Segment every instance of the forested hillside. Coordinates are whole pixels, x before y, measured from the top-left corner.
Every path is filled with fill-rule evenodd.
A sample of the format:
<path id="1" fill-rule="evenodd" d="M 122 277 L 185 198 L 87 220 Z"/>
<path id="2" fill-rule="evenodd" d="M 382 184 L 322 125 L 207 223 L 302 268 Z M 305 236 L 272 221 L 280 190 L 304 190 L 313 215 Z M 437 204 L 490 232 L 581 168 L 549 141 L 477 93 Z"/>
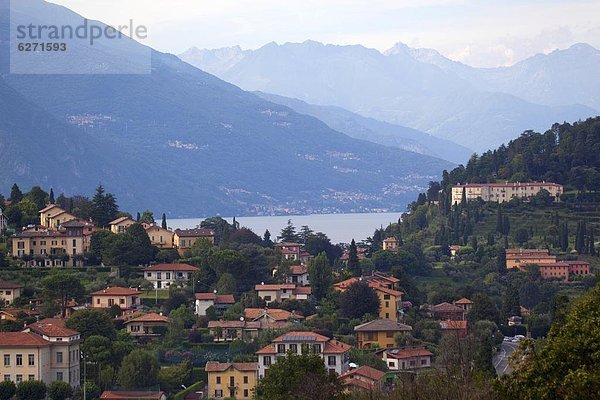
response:
<path id="1" fill-rule="evenodd" d="M 583 122 L 556 124 L 543 134 L 530 131 L 525 132 L 517 139 L 511 141 L 495 150 L 486 152 L 479 156 L 474 155 L 465 167 L 459 167 L 444 175 L 443 186 L 462 182 L 477 183 L 492 182 L 496 180 L 507 180 L 513 182 L 542 181 L 542 180 L 560 183 L 578 190 L 598 190 L 600 186 L 600 116 Z"/>

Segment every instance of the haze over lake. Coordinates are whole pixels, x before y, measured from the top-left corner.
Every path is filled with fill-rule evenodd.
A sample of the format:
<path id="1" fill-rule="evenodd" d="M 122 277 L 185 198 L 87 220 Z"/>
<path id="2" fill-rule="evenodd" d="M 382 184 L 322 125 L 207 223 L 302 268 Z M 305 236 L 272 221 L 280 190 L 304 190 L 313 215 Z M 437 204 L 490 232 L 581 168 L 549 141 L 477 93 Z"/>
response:
<path id="1" fill-rule="evenodd" d="M 357 242 L 373 235 L 375 229 L 397 221 L 402 213 L 363 213 L 361 214 L 322 214 L 295 216 L 269 216 L 247 217 L 235 217 L 241 226 L 250 228 L 257 234 L 262 237 L 266 229 L 270 231 L 272 240 L 276 239 L 280 232 L 287 224 L 289 218 L 298 230 L 304 225 L 308 225 L 314 232 L 324 232 L 331 239 L 332 243 L 348 243 L 354 238 Z M 179 229 L 194 228 L 206 218 L 193 218 L 191 219 L 170 219 L 167 224 L 173 229 Z M 232 223 L 232 217 L 224 217 L 228 222 Z"/>

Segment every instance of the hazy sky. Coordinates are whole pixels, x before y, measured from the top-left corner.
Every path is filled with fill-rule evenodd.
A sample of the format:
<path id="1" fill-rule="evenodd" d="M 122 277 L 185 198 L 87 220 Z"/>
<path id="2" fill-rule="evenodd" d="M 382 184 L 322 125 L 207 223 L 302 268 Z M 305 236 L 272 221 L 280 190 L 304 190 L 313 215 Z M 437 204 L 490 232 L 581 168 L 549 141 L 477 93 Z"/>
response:
<path id="1" fill-rule="evenodd" d="M 279 43 L 304 41 L 310 39 L 333 44 L 359 44 L 384 51 L 400 41 L 414 47 L 434 48 L 453 59 L 477 66 L 509 65 L 539 52 L 547 52 L 579 42 L 586 42 L 600 49 L 600 0 L 577 0 L 569 1 L 545 0 L 290 0 L 49 0 L 63 5 L 91 19 L 97 19 L 112 25 L 124 24 L 133 19 L 136 25 L 147 25 L 149 33 L 147 44 L 161 51 L 178 54 L 190 47 L 213 48 L 235 45 L 253 49 L 272 41 Z"/>

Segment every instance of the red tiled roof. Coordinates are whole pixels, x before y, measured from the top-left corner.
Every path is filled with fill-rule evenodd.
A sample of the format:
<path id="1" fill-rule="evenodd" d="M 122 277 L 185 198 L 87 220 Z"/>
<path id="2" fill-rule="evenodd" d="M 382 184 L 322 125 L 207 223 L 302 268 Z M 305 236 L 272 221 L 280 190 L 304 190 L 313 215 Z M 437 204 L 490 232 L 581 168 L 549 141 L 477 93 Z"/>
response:
<path id="1" fill-rule="evenodd" d="M 400 323 L 396 321 L 389 320 L 383 319 L 378 319 L 359 325 L 355 326 L 354 329 L 357 332 L 388 332 L 392 331 L 396 332 L 405 331 L 411 331 L 412 327 L 408 325 Z"/>
<path id="2" fill-rule="evenodd" d="M 39 211 L 38 213 L 43 213 L 48 211 L 54 208 L 61 208 L 58 205 L 54 204 L 49 204 L 49 205 Z M 62 208 L 61 209 L 62 211 Z"/>
<path id="3" fill-rule="evenodd" d="M 109 221 L 109 225 L 114 225 L 118 224 L 127 220 L 129 220 L 133 222 L 135 222 L 130 218 L 126 216 L 122 216 L 124 217 L 120 217 L 110 222 Z"/>
<path id="4" fill-rule="evenodd" d="M 324 348 L 323 352 L 328 354 L 333 353 L 344 353 L 348 351 L 352 348 L 352 346 L 334 339 L 329 340 L 331 341 L 326 342 Z"/>
<path id="5" fill-rule="evenodd" d="M 296 295 L 310 295 L 312 294 L 312 290 L 311 287 L 307 286 L 308 287 L 298 287 L 293 290 L 293 293 Z"/>
<path id="6" fill-rule="evenodd" d="M 0 283 L 0 289 L 13 289 L 22 288 L 23 286 L 19 284 L 11 282 L 7 282 L 3 281 L 1 282 Z"/>
<path id="7" fill-rule="evenodd" d="M 440 326 L 442 330 L 463 330 L 467 329 L 467 321 L 465 320 L 456 321 L 454 320 L 446 320 L 444 321 L 440 321 Z"/>
<path id="8" fill-rule="evenodd" d="M 386 374 L 383 372 L 368 366 L 359 366 L 361 367 L 351 370 L 350 370 L 343 374 L 339 376 L 340 379 L 344 379 L 348 377 L 351 377 L 355 375 L 359 375 L 368 378 L 372 380 L 377 381 L 381 380 Z"/>
<path id="9" fill-rule="evenodd" d="M 208 292 L 210 293 L 195 293 L 195 299 L 200 300 L 213 300 L 215 304 L 234 304 L 235 302 L 233 295 L 229 294 L 217 294 Z"/>
<path id="10" fill-rule="evenodd" d="M 470 300 L 466 298 L 462 298 L 454 302 L 456 304 L 472 304 L 474 303 Z"/>
<path id="11" fill-rule="evenodd" d="M 387 294 L 398 297 L 402 296 L 404 293 L 396 290 L 390 289 L 381 285 L 380 283 L 376 282 L 369 282 L 369 286 L 377 291 L 380 291 Z"/>
<path id="12" fill-rule="evenodd" d="M 211 361 L 207 362 L 205 370 L 208 372 L 222 372 L 228 370 L 229 368 L 233 368 L 239 371 L 258 371 L 258 363 L 222 363 Z"/>
<path id="13" fill-rule="evenodd" d="M 554 186 L 558 187 L 563 186 L 557 183 L 545 182 L 547 183 L 539 182 L 513 182 L 511 183 L 491 183 L 475 184 L 475 183 L 463 185 L 454 185 L 454 187 L 489 187 L 487 186 L 494 187 L 516 187 L 527 186 L 525 187 L 534 186 Z"/>
<path id="14" fill-rule="evenodd" d="M 352 284 L 359 281 L 359 279 L 355 277 L 353 277 L 340 282 L 334 284 L 333 286 L 337 288 L 344 289 L 346 289 Z"/>
<path id="15" fill-rule="evenodd" d="M 464 309 L 455 305 L 445 302 L 435 305 L 434 304 L 431 308 L 433 312 L 464 312 Z"/>
<path id="16" fill-rule="evenodd" d="M 110 296 L 114 295 L 119 296 L 123 296 L 138 295 L 144 292 L 137 290 L 128 288 L 120 287 L 108 287 L 108 288 L 95 292 L 91 293 L 92 296 Z"/>
<path id="17" fill-rule="evenodd" d="M 290 271 L 291 275 L 302 275 L 308 273 L 308 269 L 307 266 L 303 265 L 295 265 L 290 267 Z"/>
<path id="18" fill-rule="evenodd" d="M 255 290 L 258 291 L 273 291 L 284 290 L 284 289 L 288 290 L 292 290 L 296 288 L 296 285 L 292 284 L 263 284 L 265 285 L 259 284 L 261 285 L 255 285 Z"/>
<path id="19" fill-rule="evenodd" d="M 40 312 L 36 310 L 31 310 L 15 308 L 9 308 L 1 310 L 0 311 L 1 312 L 5 313 L 16 317 L 19 313 L 22 313 L 29 316 L 35 316 L 40 315 Z"/>
<path id="20" fill-rule="evenodd" d="M 244 311 L 245 318 L 253 320 L 263 317 L 265 314 L 269 317 L 276 321 L 286 321 L 292 318 L 303 319 L 303 315 L 299 312 L 295 311 L 293 313 L 286 310 L 280 309 L 273 309 L 251 308 L 246 308 Z"/>
<path id="21" fill-rule="evenodd" d="M 136 391 L 104 391 L 100 397 L 101 400 L 160 400 L 164 396 L 166 396 L 164 392 Z"/>
<path id="22" fill-rule="evenodd" d="M 423 357 L 432 356 L 434 354 L 424 348 L 398 348 L 396 349 L 386 349 L 385 351 L 389 357 L 399 359 L 403 359 L 415 357 Z"/>
<path id="23" fill-rule="evenodd" d="M 144 271 L 198 271 L 199 268 L 186 264 L 180 263 L 175 264 L 159 264 L 151 266 L 144 268 Z"/>
<path id="24" fill-rule="evenodd" d="M 79 332 L 65 327 L 65 320 L 56 318 L 47 318 L 36 322 L 26 327 L 32 331 L 50 337 L 70 337 L 79 335 Z"/>
<path id="25" fill-rule="evenodd" d="M 345 379 L 343 383 L 344 386 L 355 387 L 357 387 L 366 390 L 372 390 L 373 388 L 372 384 L 369 384 L 369 383 L 362 380 L 360 379 L 353 378 L 349 379 Z"/>
<path id="26" fill-rule="evenodd" d="M 209 321 L 208 328 L 240 328 L 259 329 L 261 326 L 260 322 L 250 321 L 245 321 L 235 320 L 233 321 Z"/>
<path id="27" fill-rule="evenodd" d="M 36 334 L 28 332 L 0 332 L 0 346 L 9 347 L 38 347 L 47 346 L 51 343 L 40 336 Z"/>
<path id="28" fill-rule="evenodd" d="M 259 350 L 254 354 L 276 354 L 275 345 L 271 344 L 270 344 Z"/>
<path id="29" fill-rule="evenodd" d="M 138 317 L 133 318 L 125 322 L 125 324 L 127 324 L 133 322 L 160 322 L 169 323 L 170 319 L 168 317 L 155 313 L 147 313 L 149 314 L 142 315 Z"/>
<path id="30" fill-rule="evenodd" d="M 214 236 L 214 231 L 210 229 L 197 228 L 195 229 L 187 229 L 183 230 L 181 229 L 177 229 L 173 232 L 178 235 L 176 236 L 183 237 L 207 237 Z"/>

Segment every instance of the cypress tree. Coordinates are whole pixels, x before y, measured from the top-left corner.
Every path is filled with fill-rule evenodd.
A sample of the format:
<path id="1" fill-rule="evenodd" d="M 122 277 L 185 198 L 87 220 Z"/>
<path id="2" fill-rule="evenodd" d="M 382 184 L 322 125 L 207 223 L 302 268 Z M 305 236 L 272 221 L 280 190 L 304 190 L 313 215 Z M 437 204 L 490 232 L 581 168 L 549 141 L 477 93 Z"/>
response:
<path id="1" fill-rule="evenodd" d="M 161 226 L 163 229 L 167 229 L 167 224 L 166 215 L 164 212 L 162 215 L 162 221 Z"/>
<path id="2" fill-rule="evenodd" d="M 504 221 L 502 213 L 502 208 L 500 204 L 498 204 L 497 217 L 496 231 L 499 233 L 504 234 L 504 230 L 503 223 Z"/>
<path id="3" fill-rule="evenodd" d="M 596 255 L 595 244 L 594 231 L 594 227 L 590 227 L 589 242 L 589 253 L 591 256 L 595 256 Z"/>
<path id="4" fill-rule="evenodd" d="M 503 218 L 503 220 L 502 227 L 504 231 L 504 235 L 509 235 L 510 231 L 510 221 L 508 215 L 504 215 Z"/>
<path id="5" fill-rule="evenodd" d="M 359 277 L 362 275 L 362 271 L 358 257 L 357 247 L 354 239 L 352 239 L 349 249 L 349 255 L 347 267 L 348 271 L 355 277 Z"/>
<path id="6" fill-rule="evenodd" d="M 497 271 L 501 274 L 505 274 L 507 270 L 506 265 L 506 252 L 505 248 L 500 247 L 498 251 L 498 255 L 496 261 Z"/>
<path id="7" fill-rule="evenodd" d="M 137 222 L 139 222 L 141 218 L 140 212 L 137 212 L 136 219 Z"/>
<path id="8" fill-rule="evenodd" d="M 466 188 L 464 185 L 463 187 L 461 199 L 461 205 L 464 207 L 468 206 L 467 205 Z"/>
<path id="9" fill-rule="evenodd" d="M 49 199 L 49 203 L 51 204 L 55 204 L 55 197 L 52 187 L 50 190 Z"/>

